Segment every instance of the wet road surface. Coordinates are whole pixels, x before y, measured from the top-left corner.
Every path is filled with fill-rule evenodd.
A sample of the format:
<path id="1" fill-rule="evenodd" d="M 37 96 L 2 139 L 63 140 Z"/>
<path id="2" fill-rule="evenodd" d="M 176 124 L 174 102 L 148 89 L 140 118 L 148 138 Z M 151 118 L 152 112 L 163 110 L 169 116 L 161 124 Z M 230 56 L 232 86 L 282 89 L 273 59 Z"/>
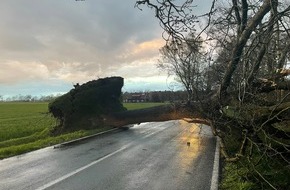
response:
<path id="1" fill-rule="evenodd" d="M 64 146 L 57 148 L 50 147 L 19 156 L 2 160 L 0 162 L 0 189 L 3 190 L 9 189 L 14 190 L 26 189 L 89 190 L 123 190 L 139 189 L 162 190 L 177 190 L 187 189 L 206 190 L 210 189 L 216 140 L 212 135 L 208 126 L 201 126 L 198 124 L 189 124 L 184 121 L 167 121 L 169 122 L 144 123 L 137 125 L 127 130 L 119 130 L 98 136 L 92 139 L 69 146 Z"/>

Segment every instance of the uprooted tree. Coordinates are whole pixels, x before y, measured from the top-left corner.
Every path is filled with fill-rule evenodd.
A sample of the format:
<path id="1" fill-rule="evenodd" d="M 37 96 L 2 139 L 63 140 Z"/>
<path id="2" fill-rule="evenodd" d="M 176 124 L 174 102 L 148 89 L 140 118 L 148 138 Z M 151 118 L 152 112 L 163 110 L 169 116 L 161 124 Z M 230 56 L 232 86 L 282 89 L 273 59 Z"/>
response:
<path id="1" fill-rule="evenodd" d="M 148 121 L 161 121 L 191 117 L 193 122 L 204 123 L 210 126 L 214 134 L 221 138 L 221 151 L 226 161 L 239 162 L 246 167 L 248 172 L 243 176 L 243 180 L 252 182 L 257 189 L 287 189 L 289 184 L 290 166 L 290 94 L 289 65 L 290 35 L 290 1 L 271 0 L 257 1 L 250 0 L 212 1 L 211 7 L 205 15 L 194 15 L 196 6 L 192 0 L 177 1 L 167 0 L 138 0 L 135 5 L 140 9 L 146 6 L 154 10 L 156 18 L 160 20 L 160 25 L 164 30 L 163 38 L 168 43 L 162 51 L 166 61 L 175 61 L 170 65 L 175 67 L 175 73 L 181 81 L 186 78 L 189 82 L 188 90 L 189 98 L 188 103 L 161 106 L 137 111 L 124 111 L 122 106 L 102 112 L 82 116 L 93 125 L 108 125 L 118 127 L 126 125 Z M 72 103 L 66 102 L 70 106 L 62 109 L 68 109 L 71 115 L 65 116 L 63 112 L 59 112 L 55 109 L 56 116 L 60 118 L 64 126 L 74 123 L 76 119 L 73 113 L 77 111 Z M 72 101 L 77 96 L 81 96 L 75 87 L 63 101 Z M 112 95 L 120 95 L 120 86 L 114 94 L 100 93 L 110 99 Z M 200 47 L 196 49 L 196 44 L 202 44 L 204 52 L 200 51 Z M 84 99 L 87 105 L 97 103 Z M 206 59 L 195 58 L 203 53 Z M 185 70 L 182 75 L 178 76 L 182 66 Z M 195 61 L 208 60 L 202 64 Z M 57 102 L 62 106 L 61 97 Z M 193 91 L 197 97 L 193 101 Z M 112 99 L 118 100 L 117 96 Z"/>
<path id="2" fill-rule="evenodd" d="M 213 129 L 213 133 L 221 138 L 221 146 L 223 155 L 227 161 L 239 161 L 247 168 L 249 175 L 244 175 L 242 180 L 252 182 L 257 189 L 287 189 L 289 184 L 290 164 L 290 98 L 289 63 L 290 39 L 290 1 L 268 0 L 261 1 L 243 0 L 220 1 L 212 0 L 210 10 L 204 15 L 195 15 L 196 6 L 192 0 L 177 1 L 167 0 L 138 0 L 136 6 L 140 8 L 145 5 L 154 10 L 156 16 L 164 30 L 163 38 L 167 41 L 165 58 L 175 61 L 168 64 L 174 67 L 177 77 L 181 72 L 183 79 L 192 80 L 189 85 L 201 83 L 205 85 L 190 87 L 189 93 L 204 91 L 193 101 L 189 101 L 187 105 L 177 106 L 178 112 L 177 117 L 183 115 L 180 113 L 190 113 L 192 118 L 203 122 L 207 121 Z M 196 56 L 201 54 L 197 45 L 202 41 L 204 48 L 208 50 L 204 55 L 208 61 L 204 62 L 203 69 L 196 69 Z M 194 71 L 202 71 L 204 77 L 197 76 L 200 72 Z M 195 76 L 186 75 L 191 72 Z"/>

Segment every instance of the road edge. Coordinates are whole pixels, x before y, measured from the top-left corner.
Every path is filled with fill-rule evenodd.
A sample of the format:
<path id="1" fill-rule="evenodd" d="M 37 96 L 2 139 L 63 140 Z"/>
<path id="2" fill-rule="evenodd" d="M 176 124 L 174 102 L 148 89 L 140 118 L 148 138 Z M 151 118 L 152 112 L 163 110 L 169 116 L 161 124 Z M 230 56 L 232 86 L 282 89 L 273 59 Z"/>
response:
<path id="1" fill-rule="evenodd" d="M 219 172 L 220 155 L 220 138 L 218 137 L 216 137 L 216 145 L 214 161 L 212 177 L 211 181 L 211 185 L 210 190 L 218 190 Z"/>
<path id="2" fill-rule="evenodd" d="M 111 132 L 116 131 L 121 129 L 119 128 L 114 128 L 112 129 L 111 129 L 104 131 L 91 135 L 80 138 L 65 142 L 58 144 L 53 146 L 54 149 L 63 147 L 64 146 L 72 145 L 81 141 L 87 140 L 91 138 L 93 138 L 100 135 Z"/>

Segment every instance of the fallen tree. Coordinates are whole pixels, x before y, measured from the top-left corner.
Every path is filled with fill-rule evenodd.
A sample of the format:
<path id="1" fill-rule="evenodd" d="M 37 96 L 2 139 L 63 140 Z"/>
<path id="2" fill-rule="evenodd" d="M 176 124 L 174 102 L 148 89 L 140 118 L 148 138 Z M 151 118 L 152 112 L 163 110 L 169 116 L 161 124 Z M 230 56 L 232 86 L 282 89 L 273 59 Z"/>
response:
<path id="1" fill-rule="evenodd" d="M 120 103 L 121 88 L 124 80 L 120 77 L 112 77 L 88 82 L 83 85 L 77 86 L 68 93 L 52 102 L 49 106 L 50 112 L 60 121 L 60 125 L 56 127 L 54 132 L 61 132 L 70 130 L 94 128 L 103 126 L 124 127 L 125 125 L 153 121 L 163 121 L 190 118 L 190 122 L 206 124 L 212 128 L 213 133 L 221 138 L 221 147 L 223 155 L 227 161 L 238 161 L 244 158 L 250 159 L 249 162 L 252 165 L 256 164 L 254 168 L 256 172 L 270 184 L 273 186 L 273 182 L 266 179 L 256 166 L 265 158 L 271 158 L 269 161 L 277 164 L 277 161 L 273 162 L 273 159 L 286 164 L 286 167 L 279 165 L 279 172 L 273 171 L 278 176 L 288 175 L 289 171 L 289 156 L 290 132 L 289 128 L 290 120 L 290 102 L 286 100 L 290 92 L 278 103 L 269 102 L 256 95 L 245 98 L 244 104 L 241 104 L 235 97 L 237 94 L 232 93 L 221 100 L 218 93 L 212 95 L 202 100 L 194 102 L 180 103 L 171 104 L 150 108 L 138 110 L 126 111 Z M 252 155 L 258 152 L 262 153 L 260 160 L 251 160 Z M 282 180 L 279 187 L 284 187 L 283 183 L 287 184 Z M 262 83 L 259 84 L 266 85 Z"/>
<path id="2" fill-rule="evenodd" d="M 289 24 L 290 6 L 289 2 L 276 0 L 253 1 L 247 0 L 218 1 L 213 0 L 208 12 L 202 15 L 195 14 L 200 6 L 191 0 L 186 0 L 179 2 L 168 0 L 157 1 L 153 0 L 138 0 L 135 5 L 142 10 L 144 5 L 154 10 L 155 16 L 160 22 L 160 26 L 164 29 L 163 37 L 167 44 L 162 50 L 166 63 L 184 85 L 191 98 L 198 94 L 195 100 L 189 99 L 185 110 L 191 112 L 191 117 L 198 118 L 202 121 L 207 121 L 213 129 L 213 133 L 221 138 L 221 151 L 226 161 L 238 162 L 237 167 L 245 168 L 245 172 L 239 177 L 239 182 L 252 189 L 287 189 L 289 184 L 290 166 L 290 97 L 289 64 L 290 39 Z M 202 65 L 203 69 L 197 68 L 201 59 L 203 53 L 207 61 Z M 200 44 L 204 44 L 208 50 L 200 51 Z M 237 186 L 231 186 L 230 189 L 241 188 Z"/>
<path id="3" fill-rule="evenodd" d="M 129 124 L 151 121 L 163 121 L 187 117 L 192 118 L 194 122 L 210 125 L 214 134 L 221 138 L 221 151 L 226 161 L 239 163 L 240 167 L 247 169 L 239 178 L 240 183 L 250 183 L 252 189 L 287 189 L 289 185 L 290 165 L 290 92 L 289 70 L 286 68 L 289 63 L 290 39 L 289 27 L 290 4 L 283 1 L 275 0 L 254 1 L 246 0 L 218 1 L 213 0 L 210 10 L 204 15 L 194 15 L 195 6 L 192 0 L 186 0 L 179 2 L 168 0 L 138 0 L 135 5 L 140 8 L 143 4 L 154 10 L 155 15 L 164 31 L 163 37 L 167 43 L 164 54 L 169 60 L 174 61 L 175 74 L 183 81 L 188 94 L 189 99 L 187 103 L 179 103 L 141 110 L 127 111 L 120 107 L 90 114 L 88 118 L 84 115 L 84 121 L 89 121 L 88 125 L 94 126 L 105 125 L 120 127 Z M 56 113 L 55 116 L 59 117 L 63 126 L 69 126 L 75 123 L 68 120 L 76 121 L 74 115 L 76 110 L 69 107 L 59 109 L 52 104 L 51 111 Z M 203 53 L 210 62 L 200 70 L 197 63 L 203 59 L 193 57 L 201 55 L 197 46 L 205 43 L 210 52 Z M 121 91 L 120 85 L 112 95 L 108 90 L 103 96 L 110 100 L 113 95 L 116 101 Z M 201 18 L 205 18 L 204 27 L 199 30 L 195 29 Z M 75 88 L 64 100 L 73 100 Z M 69 115 L 64 114 L 67 109 Z"/>
<path id="4" fill-rule="evenodd" d="M 55 129 L 59 132 L 83 128 L 87 129 L 104 126 L 121 127 L 126 125 L 152 121 L 159 121 L 176 120 L 184 118 L 192 118 L 193 114 L 196 118 L 196 121 L 210 124 L 205 120 L 199 118 L 203 118 L 197 115 L 201 112 L 194 112 L 192 107 L 187 104 L 170 104 L 144 109 L 128 111 L 123 107 L 121 97 L 121 90 L 123 86 L 123 78 L 119 77 L 109 77 L 96 80 L 90 81 L 82 85 L 76 84 L 74 88 L 67 93 L 57 98 L 49 104 L 49 112 L 59 121 L 59 125 Z"/>

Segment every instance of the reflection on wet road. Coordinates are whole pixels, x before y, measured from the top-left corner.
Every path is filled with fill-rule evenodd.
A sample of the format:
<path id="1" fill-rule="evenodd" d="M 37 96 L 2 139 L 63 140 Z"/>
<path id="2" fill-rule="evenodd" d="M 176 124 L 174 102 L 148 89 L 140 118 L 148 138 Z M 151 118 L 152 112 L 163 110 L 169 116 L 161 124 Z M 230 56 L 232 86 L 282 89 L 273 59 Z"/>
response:
<path id="1" fill-rule="evenodd" d="M 47 148 L 20 156 L 7 159 L 0 161 L 0 189 L 77 189 L 113 189 L 159 189 L 169 190 L 172 189 L 210 189 L 211 180 L 215 147 L 215 137 L 212 136 L 209 127 L 196 124 L 190 124 L 183 121 L 167 121 L 169 122 L 143 123 L 135 126 L 126 131 L 120 130 L 101 135 L 93 139 L 70 146 L 54 149 L 51 147 Z"/>

